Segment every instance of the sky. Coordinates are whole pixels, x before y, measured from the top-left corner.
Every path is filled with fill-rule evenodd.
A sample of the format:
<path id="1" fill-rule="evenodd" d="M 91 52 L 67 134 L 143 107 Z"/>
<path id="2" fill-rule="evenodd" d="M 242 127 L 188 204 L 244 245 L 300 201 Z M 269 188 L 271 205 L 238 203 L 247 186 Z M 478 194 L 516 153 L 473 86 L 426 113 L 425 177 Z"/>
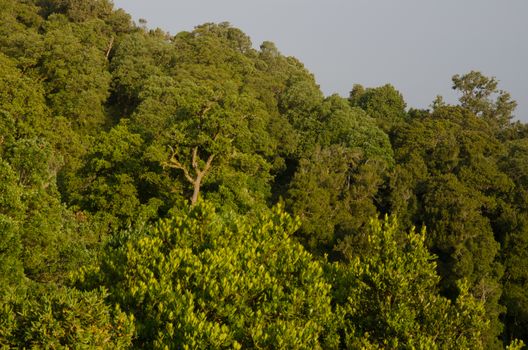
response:
<path id="1" fill-rule="evenodd" d="M 463 74 L 473 70 L 481 71 L 484 75 L 497 77 L 501 90 L 508 91 L 517 102 L 516 119 L 528 122 L 528 0 L 306 0 L 114 0 L 115 5 L 131 14 L 136 23 L 140 18 L 146 19 L 148 28 L 158 27 L 173 34 L 184 30 L 191 31 L 195 26 L 208 22 L 229 22 L 250 36 L 256 49 L 264 40 L 273 41 L 283 54 L 297 57 L 314 75 L 323 92 L 328 96 L 334 92 L 346 97 L 355 83 L 370 87 L 391 83 L 402 93 L 409 107 L 427 108 L 437 95 L 442 95 L 447 102 L 454 103 L 458 97 L 452 89 L 451 77 L 455 74 Z"/>

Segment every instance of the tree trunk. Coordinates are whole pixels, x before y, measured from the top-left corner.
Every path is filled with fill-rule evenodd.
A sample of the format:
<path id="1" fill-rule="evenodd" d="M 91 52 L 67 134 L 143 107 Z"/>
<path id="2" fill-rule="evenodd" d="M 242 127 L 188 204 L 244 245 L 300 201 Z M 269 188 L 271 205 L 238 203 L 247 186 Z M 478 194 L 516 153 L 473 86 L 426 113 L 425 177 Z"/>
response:
<path id="1" fill-rule="evenodd" d="M 191 198 L 191 206 L 193 206 L 197 203 L 199 196 L 200 191 L 201 183 L 203 179 L 208 173 L 210 169 L 215 156 L 214 154 L 209 155 L 207 160 L 203 169 L 200 169 L 198 161 L 199 159 L 198 153 L 198 149 L 199 148 L 195 147 L 192 152 L 192 161 L 191 165 L 195 173 L 194 179 L 189 172 L 187 167 L 180 163 L 176 157 L 176 152 L 173 152 L 168 162 L 161 163 L 165 166 L 169 167 L 182 170 L 186 179 L 192 184 L 193 188 L 193 194 Z"/>
<path id="2" fill-rule="evenodd" d="M 191 206 L 194 206 L 196 203 L 199 197 L 200 188 L 202 179 L 201 177 L 197 177 L 194 182 L 193 185 L 193 194 L 191 198 Z"/>

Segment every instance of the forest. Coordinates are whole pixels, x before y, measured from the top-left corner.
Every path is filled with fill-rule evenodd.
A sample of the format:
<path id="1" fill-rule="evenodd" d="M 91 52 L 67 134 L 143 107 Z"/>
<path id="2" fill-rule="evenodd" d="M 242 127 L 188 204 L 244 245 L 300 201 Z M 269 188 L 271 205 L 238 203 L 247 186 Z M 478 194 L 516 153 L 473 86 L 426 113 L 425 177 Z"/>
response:
<path id="1" fill-rule="evenodd" d="M 528 125 L 513 118 L 516 104 L 495 78 L 477 71 L 453 72 L 452 85 L 459 98 L 455 105 L 433 96 L 428 110 L 409 107 L 394 86 L 366 87 L 351 83 L 349 96 L 324 96 L 314 77 L 298 58 L 284 56 L 271 41 L 262 42 L 258 50 L 244 32 L 226 23 L 206 23 L 175 35 L 137 23 L 109 0 L 0 0 L 0 348 L 5 349 L 245 349 L 522 349 L 528 341 Z"/>

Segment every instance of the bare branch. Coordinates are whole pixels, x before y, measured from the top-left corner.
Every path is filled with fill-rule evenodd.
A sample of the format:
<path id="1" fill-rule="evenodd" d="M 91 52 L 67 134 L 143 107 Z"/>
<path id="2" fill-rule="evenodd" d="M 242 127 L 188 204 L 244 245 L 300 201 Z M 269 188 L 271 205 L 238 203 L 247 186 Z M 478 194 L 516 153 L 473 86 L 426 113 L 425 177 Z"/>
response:
<path id="1" fill-rule="evenodd" d="M 203 178 L 209 170 L 211 166 L 213 159 L 214 161 L 215 155 L 214 154 L 210 155 L 207 160 L 205 166 L 202 170 L 200 168 L 199 170 L 198 158 L 199 160 L 198 150 L 196 146 L 193 150 L 192 163 L 192 165 L 197 175 L 197 178 Z"/>
<path id="2" fill-rule="evenodd" d="M 206 164 L 202 172 L 204 175 L 208 172 L 215 157 L 215 155 L 213 154 L 209 156 L 206 162 Z"/>
<path id="3" fill-rule="evenodd" d="M 113 47 L 114 41 L 114 36 L 112 36 L 109 43 L 106 53 L 106 59 L 108 60 L 110 53 Z"/>
<path id="4" fill-rule="evenodd" d="M 194 147 L 192 153 L 192 166 L 198 174 L 199 171 L 198 166 L 198 156 L 197 151 L 198 153 L 198 147 Z"/>
<path id="5" fill-rule="evenodd" d="M 195 179 L 191 176 L 187 168 L 182 164 L 181 164 L 177 158 L 177 153 L 172 147 L 168 147 L 171 149 L 171 155 L 168 161 L 162 163 L 162 166 L 177 169 L 182 170 L 186 179 L 193 185 L 193 194 L 191 198 L 191 205 L 195 205 L 198 199 L 202 180 L 206 176 L 210 169 L 215 156 L 213 153 L 207 159 L 204 166 L 203 170 L 199 170 L 198 160 L 199 162 L 198 147 L 194 147 L 192 151 L 192 158 L 191 163 L 194 170 L 196 174 Z"/>
<path id="6" fill-rule="evenodd" d="M 195 181 L 190 175 L 186 167 L 185 167 L 180 163 L 176 157 L 176 151 L 175 151 L 170 147 L 172 151 L 171 158 L 170 156 L 169 161 L 165 162 L 162 163 L 162 166 L 182 170 L 186 179 L 192 184 L 194 185 Z"/>

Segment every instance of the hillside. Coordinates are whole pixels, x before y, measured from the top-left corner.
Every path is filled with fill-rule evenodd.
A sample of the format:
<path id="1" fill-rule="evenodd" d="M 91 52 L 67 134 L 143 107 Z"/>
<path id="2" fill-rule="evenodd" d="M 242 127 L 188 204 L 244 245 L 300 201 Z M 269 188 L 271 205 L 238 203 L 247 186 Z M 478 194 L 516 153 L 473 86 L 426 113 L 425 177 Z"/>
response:
<path id="1" fill-rule="evenodd" d="M 453 76 L 453 87 L 461 97 L 456 105 L 447 104 L 438 96 L 427 110 L 412 109 L 392 84 L 376 87 L 351 86 L 350 96 L 324 96 L 312 75 L 297 58 L 284 56 L 272 42 L 263 42 L 258 50 L 243 31 L 226 23 L 208 23 L 175 35 L 138 25 L 108 0 L 0 0 L 0 303 L 0 347 L 5 348 L 201 348 L 379 348 L 520 349 L 528 339 L 528 124 L 511 121 L 516 104 L 495 78 L 473 71 Z"/>

